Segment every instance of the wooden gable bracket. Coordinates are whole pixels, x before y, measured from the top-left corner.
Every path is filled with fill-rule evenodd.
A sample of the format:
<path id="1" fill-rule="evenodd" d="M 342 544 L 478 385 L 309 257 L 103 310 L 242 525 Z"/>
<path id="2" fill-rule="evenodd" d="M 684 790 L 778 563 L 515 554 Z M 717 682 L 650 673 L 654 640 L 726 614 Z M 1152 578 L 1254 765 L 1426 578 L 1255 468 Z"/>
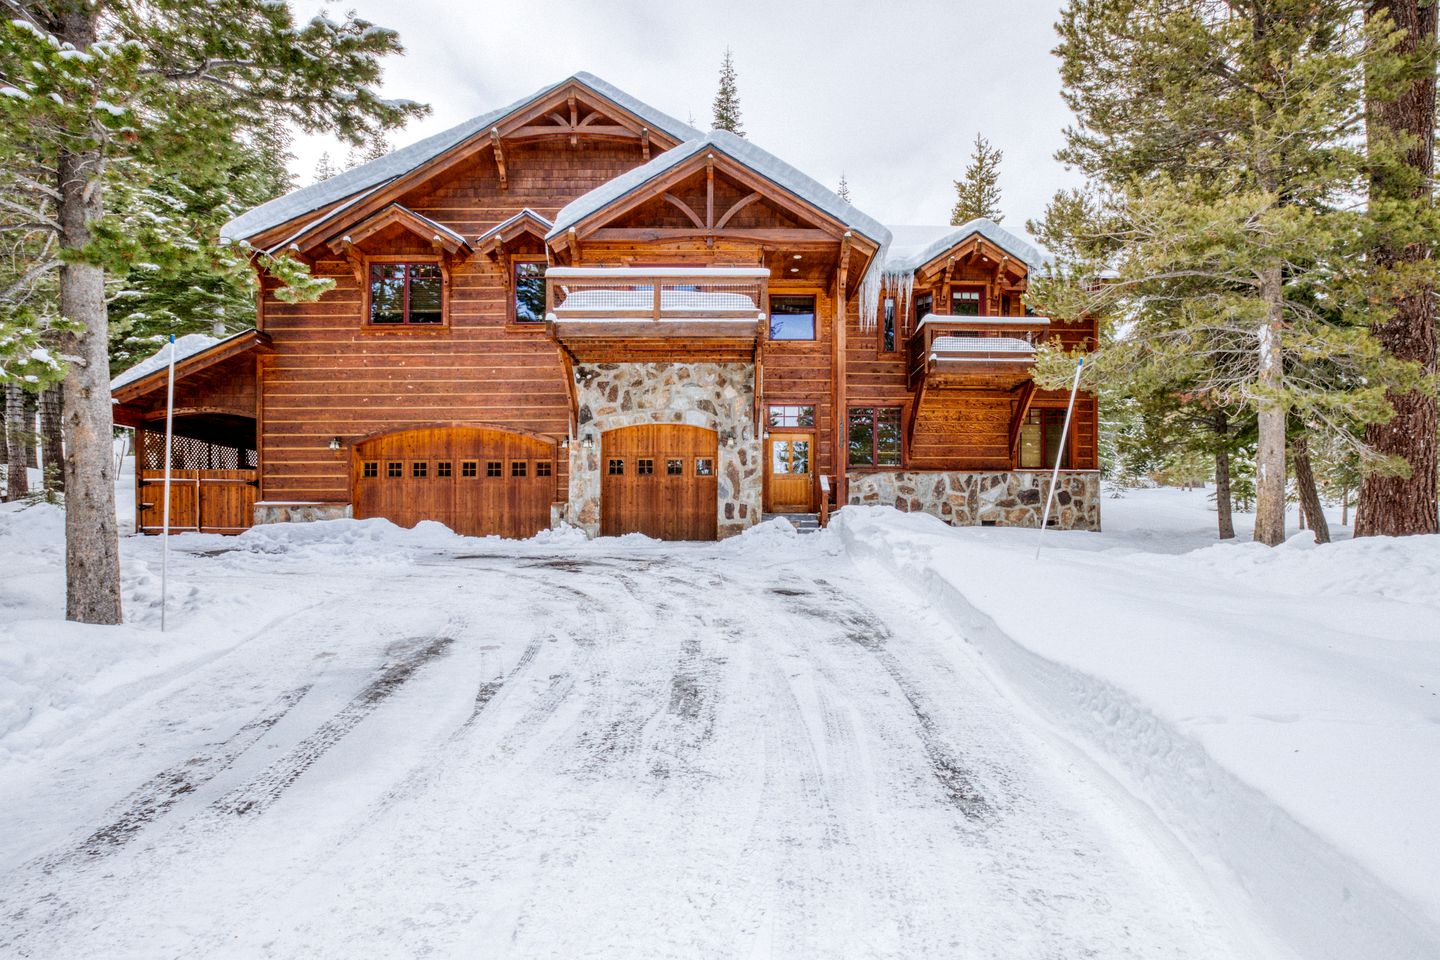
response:
<path id="1" fill-rule="evenodd" d="M 703 223 L 699 217 L 688 204 L 670 192 L 666 192 L 662 194 L 662 198 L 667 202 L 678 209 L 687 216 L 695 227 L 703 229 L 709 226 L 709 224 Z"/>
<path id="2" fill-rule="evenodd" d="M 1015 408 L 1012 413 L 1007 435 L 1011 460 L 1014 462 L 1018 454 L 1018 446 L 1020 439 L 1020 430 L 1028 413 L 1036 391 L 1036 382 L 1032 379 L 1027 381 L 1019 387 Z"/>
<path id="3" fill-rule="evenodd" d="M 844 322 L 843 317 L 845 292 L 848 288 L 848 272 L 851 249 L 852 233 L 848 229 L 842 236 L 841 245 L 837 268 L 837 272 L 839 287 L 839 304 L 841 316 L 840 322 Z"/>
<path id="4" fill-rule="evenodd" d="M 642 127 L 640 139 L 641 139 L 643 161 L 647 162 L 651 159 L 650 136 L 650 132 L 648 127 Z"/>
<path id="5" fill-rule="evenodd" d="M 947 261 L 943 277 L 940 294 L 943 299 L 948 292 L 948 288 L 951 282 L 956 258 L 952 255 Z"/>
<path id="6" fill-rule="evenodd" d="M 356 248 L 350 237 L 346 235 L 341 242 L 343 255 L 351 267 L 358 285 L 363 287 L 365 278 L 365 266 L 363 258 Z"/>
<path id="7" fill-rule="evenodd" d="M 498 171 L 500 185 L 502 190 L 508 189 L 508 183 L 506 167 L 499 130 L 496 126 L 491 132 L 492 143 Z"/>
<path id="8" fill-rule="evenodd" d="M 485 250 L 486 255 L 493 261 L 499 262 L 500 255 L 503 250 L 503 240 L 501 236 L 495 235 L 489 242 Z"/>
<path id="9" fill-rule="evenodd" d="M 714 220 L 714 152 L 707 154 L 706 167 L 707 184 L 706 189 L 706 206 L 705 227 L 713 230 Z M 713 236 L 706 234 L 707 247 L 713 247 Z"/>
<path id="10" fill-rule="evenodd" d="M 572 148 L 578 144 L 578 139 L 575 132 L 578 126 L 578 117 L 576 96 L 573 90 L 569 94 L 567 99 L 570 118 L 569 124 L 570 128 L 570 134 L 569 141 Z"/>
<path id="11" fill-rule="evenodd" d="M 759 191 L 753 191 L 735 202 L 720 218 L 718 222 L 714 224 L 714 229 L 724 229 L 732 217 L 747 206 L 760 198 Z"/>

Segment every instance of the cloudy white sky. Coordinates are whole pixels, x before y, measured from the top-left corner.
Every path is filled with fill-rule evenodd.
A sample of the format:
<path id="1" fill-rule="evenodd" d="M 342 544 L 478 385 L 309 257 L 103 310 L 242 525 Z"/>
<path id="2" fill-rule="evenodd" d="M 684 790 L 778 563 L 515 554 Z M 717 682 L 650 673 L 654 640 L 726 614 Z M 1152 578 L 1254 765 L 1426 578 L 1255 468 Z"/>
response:
<path id="1" fill-rule="evenodd" d="M 299 15 L 348 10 L 399 31 L 408 53 L 387 63 L 384 94 L 428 102 L 434 113 L 391 137 L 397 147 L 504 104 L 580 70 L 587 70 L 682 120 L 708 128 L 720 61 L 728 44 L 738 71 L 744 129 L 752 140 L 828 185 L 846 175 L 856 206 L 886 223 L 945 223 L 974 135 L 980 131 L 1005 152 L 1001 182 L 1007 227 L 1022 228 L 1027 218 L 1038 216 L 1054 191 L 1079 179 L 1053 159 L 1070 116 L 1059 97 L 1053 26 L 1061 0 L 827 0 L 362 0 L 325 4 L 298 0 Z M 298 183 L 309 183 L 323 150 L 343 159 L 345 150 L 321 138 L 300 138 L 295 145 Z"/>

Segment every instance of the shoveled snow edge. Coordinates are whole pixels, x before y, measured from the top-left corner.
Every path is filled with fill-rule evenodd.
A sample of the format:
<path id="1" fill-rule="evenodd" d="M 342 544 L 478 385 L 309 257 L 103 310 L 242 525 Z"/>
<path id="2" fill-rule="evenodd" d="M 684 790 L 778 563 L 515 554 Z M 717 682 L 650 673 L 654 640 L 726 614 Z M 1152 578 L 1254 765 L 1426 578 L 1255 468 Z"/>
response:
<path id="1" fill-rule="evenodd" d="M 1218 764 L 1199 744 L 1156 716 L 1122 688 L 1033 652 L 1011 637 L 929 562 L 929 552 L 910 541 L 896 544 L 871 524 L 859 531 L 842 512 L 832 525 L 852 559 L 873 561 L 931 606 L 990 660 L 1002 681 L 1063 736 L 1079 734 L 1076 745 L 1150 808 L 1202 862 L 1218 866 L 1237 879 L 1253 910 L 1302 956 L 1316 960 L 1353 960 L 1356 956 L 1422 960 L 1440 955 L 1440 936 L 1401 895 L 1297 821 L 1271 799 Z"/>

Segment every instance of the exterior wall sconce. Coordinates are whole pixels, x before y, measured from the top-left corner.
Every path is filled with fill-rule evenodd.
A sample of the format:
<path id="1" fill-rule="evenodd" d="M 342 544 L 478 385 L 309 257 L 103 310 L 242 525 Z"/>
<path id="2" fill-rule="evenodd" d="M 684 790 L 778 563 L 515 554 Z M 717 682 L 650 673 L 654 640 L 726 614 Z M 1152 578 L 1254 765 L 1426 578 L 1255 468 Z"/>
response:
<path id="1" fill-rule="evenodd" d="M 594 444 L 593 436 L 587 434 L 586 436 L 582 438 L 581 445 L 583 450 L 588 453 L 593 450 Z"/>
<path id="2" fill-rule="evenodd" d="M 340 437 L 336 436 L 331 438 L 329 442 L 329 449 L 333 451 L 339 451 L 342 447 L 342 441 Z"/>

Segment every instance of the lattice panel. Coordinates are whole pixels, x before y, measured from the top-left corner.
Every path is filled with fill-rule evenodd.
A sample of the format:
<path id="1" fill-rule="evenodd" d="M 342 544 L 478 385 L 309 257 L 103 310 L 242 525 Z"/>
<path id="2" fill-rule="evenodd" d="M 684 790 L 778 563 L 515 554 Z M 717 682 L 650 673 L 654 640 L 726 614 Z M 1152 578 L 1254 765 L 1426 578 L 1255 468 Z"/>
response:
<path id="1" fill-rule="evenodd" d="M 226 446 L 177 435 L 172 440 L 171 470 L 221 470 L 254 469 L 258 463 L 255 449 Z M 164 433 L 139 430 L 141 466 L 143 470 L 164 470 Z"/>

